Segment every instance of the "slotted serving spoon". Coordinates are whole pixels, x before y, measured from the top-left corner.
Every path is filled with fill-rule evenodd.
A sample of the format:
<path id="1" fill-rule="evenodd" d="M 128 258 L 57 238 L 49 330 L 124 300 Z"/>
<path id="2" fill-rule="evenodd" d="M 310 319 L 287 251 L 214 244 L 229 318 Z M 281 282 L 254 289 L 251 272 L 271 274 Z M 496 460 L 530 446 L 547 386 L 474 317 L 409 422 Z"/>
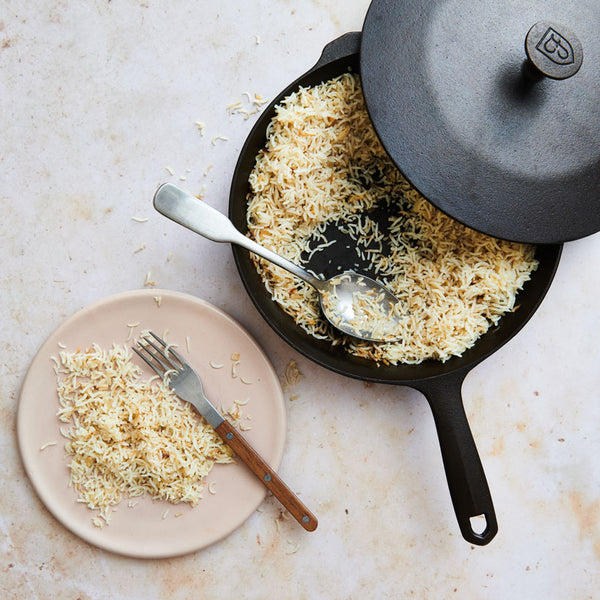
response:
<path id="1" fill-rule="evenodd" d="M 332 325 L 344 333 L 364 340 L 378 342 L 389 342 L 398 340 L 399 323 L 403 316 L 402 304 L 395 295 L 377 281 L 352 271 L 348 271 L 325 280 L 315 276 L 304 269 L 241 234 L 227 217 L 196 197 L 172 184 L 166 183 L 159 187 L 154 197 L 154 208 L 163 215 L 212 241 L 237 244 L 286 270 L 315 288 L 319 294 L 322 313 Z"/>

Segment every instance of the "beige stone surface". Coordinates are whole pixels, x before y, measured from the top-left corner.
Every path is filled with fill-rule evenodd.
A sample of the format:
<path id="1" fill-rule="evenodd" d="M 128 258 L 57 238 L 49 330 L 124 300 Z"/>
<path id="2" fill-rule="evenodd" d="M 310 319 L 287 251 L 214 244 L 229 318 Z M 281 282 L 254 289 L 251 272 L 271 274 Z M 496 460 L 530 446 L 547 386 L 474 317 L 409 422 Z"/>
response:
<path id="1" fill-rule="evenodd" d="M 230 115 L 225 108 L 249 92 L 271 98 L 316 61 L 324 45 L 342 33 L 360 29 L 369 3 L 365 0 L 220 2 L 5 0 L 0 11 L 0 249 L 1 315 L 0 412 L 0 598 L 26 600 L 57 598 L 70 600 L 228 598 L 352 599 L 445 598 L 491 599 L 522 598 L 594 598 L 600 588 L 600 419 L 598 355 L 600 278 L 600 236 L 567 244 L 555 282 L 539 310 L 522 332 L 468 375 L 463 390 L 465 405 L 492 490 L 501 531 L 488 547 L 473 547 L 462 539 L 455 523 L 431 415 L 423 397 L 409 388 L 366 384 L 331 373 L 300 356 L 266 326 L 243 290 L 229 247 L 204 240 L 153 213 L 150 200 L 157 185 L 165 180 L 181 184 L 225 212 L 235 160 L 256 116 Z M 16 441 L 16 417 L 20 388 L 31 360 L 46 338 L 73 312 L 105 296 L 144 287 L 148 272 L 158 287 L 191 293 L 225 310 L 250 331 L 267 353 L 284 384 L 287 363 L 296 360 L 301 376 L 297 383 L 285 387 L 288 433 L 281 471 L 318 515 L 318 531 L 309 534 L 281 516 L 278 504 L 269 498 L 241 527 L 219 543 L 183 557 L 142 561 L 102 551 L 78 539 L 53 518 L 38 498 L 21 464 Z M 205 122 L 202 136 L 195 122 Z"/>

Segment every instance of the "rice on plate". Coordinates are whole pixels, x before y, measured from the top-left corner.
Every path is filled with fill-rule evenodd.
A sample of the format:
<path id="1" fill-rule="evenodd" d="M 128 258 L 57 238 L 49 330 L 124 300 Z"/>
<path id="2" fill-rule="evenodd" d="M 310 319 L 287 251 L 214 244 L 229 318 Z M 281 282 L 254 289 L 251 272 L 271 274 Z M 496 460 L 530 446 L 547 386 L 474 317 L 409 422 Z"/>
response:
<path id="1" fill-rule="evenodd" d="M 282 100 L 267 130 L 267 144 L 258 156 L 250 178 L 247 217 L 249 235 L 260 244 L 310 269 L 313 259 L 339 241 L 340 234 L 352 242 L 346 246 L 348 264 L 340 265 L 343 270 L 356 267 L 385 285 L 402 300 L 407 315 L 400 324 L 401 341 L 373 343 L 342 335 L 322 317 L 317 291 L 282 269 L 254 255 L 252 260 L 273 300 L 309 334 L 346 348 L 349 353 L 385 364 L 418 363 L 428 359 L 444 361 L 465 351 L 506 313 L 515 309 L 517 294 L 537 266 L 534 246 L 497 239 L 469 229 L 436 209 L 408 183 L 383 149 L 372 126 L 364 102 L 358 74 L 347 73 L 314 87 L 300 89 Z"/>

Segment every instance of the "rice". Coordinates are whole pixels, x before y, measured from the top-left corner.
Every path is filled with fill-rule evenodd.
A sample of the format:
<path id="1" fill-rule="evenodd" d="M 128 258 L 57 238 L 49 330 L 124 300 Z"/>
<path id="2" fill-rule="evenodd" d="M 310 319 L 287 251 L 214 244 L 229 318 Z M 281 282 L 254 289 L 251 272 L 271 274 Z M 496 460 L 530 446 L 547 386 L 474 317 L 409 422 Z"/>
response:
<path id="1" fill-rule="evenodd" d="M 93 519 L 97 526 L 109 525 L 112 510 L 122 499 L 146 495 L 174 503 L 185 502 L 195 506 L 201 498 L 205 479 L 215 463 L 233 463 L 232 452 L 208 423 L 198 416 L 188 403 L 181 402 L 159 378 L 142 379 L 140 369 L 131 362 L 131 355 L 126 346 L 114 345 L 109 351 L 96 345 L 84 352 L 61 352 L 57 391 L 60 405 L 57 417 L 67 425 L 65 451 L 69 458 L 70 484 L 76 489 L 78 501 L 99 512 Z"/>
<path id="2" fill-rule="evenodd" d="M 256 267 L 273 300 L 309 334 L 345 348 L 349 353 L 384 363 L 418 363 L 428 359 L 444 361 L 461 354 L 506 313 L 515 309 L 515 296 L 537 266 L 533 246 L 496 239 L 467 228 L 436 209 L 409 184 L 388 157 L 376 135 L 368 117 L 358 75 L 348 73 L 320 85 L 301 89 L 282 100 L 267 130 L 267 142 L 250 174 L 247 219 L 249 234 L 254 240 L 296 263 L 309 268 L 314 257 L 335 242 L 327 236 L 334 228 L 352 242 L 346 247 L 348 264 L 341 265 L 345 270 L 359 266 L 401 298 L 407 317 L 400 322 L 400 341 L 373 343 L 342 335 L 325 320 L 320 311 L 317 293 L 312 287 L 265 260 L 253 255 Z"/>

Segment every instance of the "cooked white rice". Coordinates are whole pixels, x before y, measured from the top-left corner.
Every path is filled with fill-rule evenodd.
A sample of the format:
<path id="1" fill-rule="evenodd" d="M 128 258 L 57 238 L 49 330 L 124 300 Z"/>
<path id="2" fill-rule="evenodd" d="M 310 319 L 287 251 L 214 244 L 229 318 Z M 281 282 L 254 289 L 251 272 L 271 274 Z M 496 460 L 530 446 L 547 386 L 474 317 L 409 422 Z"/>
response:
<path id="1" fill-rule="evenodd" d="M 385 363 L 418 363 L 429 358 L 443 361 L 466 350 L 507 312 L 515 309 L 515 296 L 536 266 L 534 247 L 496 239 L 467 228 L 440 212 L 408 184 L 382 148 L 367 115 L 358 75 L 348 73 L 313 88 L 301 88 L 280 103 L 267 131 L 267 145 L 260 153 L 249 179 L 251 188 L 247 215 L 249 232 L 256 241 L 296 263 L 305 265 L 313 253 L 332 243 L 323 232 L 333 223 L 356 242 L 343 269 L 352 268 L 352 253 L 369 262 L 373 274 L 402 300 L 409 316 L 401 322 L 401 342 L 372 343 L 341 335 L 322 317 L 315 289 L 263 259 L 253 257 L 264 284 L 274 299 L 308 333 L 344 346 L 350 353 Z M 370 218 L 368 210 L 381 205 L 390 207 L 386 233 L 381 231 L 378 222 Z"/>
<path id="2" fill-rule="evenodd" d="M 92 520 L 99 527 L 109 523 L 112 510 L 122 499 L 146 495 L 173 503 L 185 502 L 195 506 L 201 498 L 205 478 L 216 463 L 233 462 L 232 453 L 209 424 L 197 415 L 188 403 L 182 403 L 160 379 L 146 380 L 141 377 L 141 371 L 131 360 L 131 354 L 126 346 L 114 346 L 108 351 L 95 345 L 84 352 L 61 351 L 57 367 L 59 407 L 58 416 L 68 427 L 62 432 L 67 438 L 65 452 L 69 458 L 70 484 L 76 489 L 78 501 L 99 512 Z"/>

